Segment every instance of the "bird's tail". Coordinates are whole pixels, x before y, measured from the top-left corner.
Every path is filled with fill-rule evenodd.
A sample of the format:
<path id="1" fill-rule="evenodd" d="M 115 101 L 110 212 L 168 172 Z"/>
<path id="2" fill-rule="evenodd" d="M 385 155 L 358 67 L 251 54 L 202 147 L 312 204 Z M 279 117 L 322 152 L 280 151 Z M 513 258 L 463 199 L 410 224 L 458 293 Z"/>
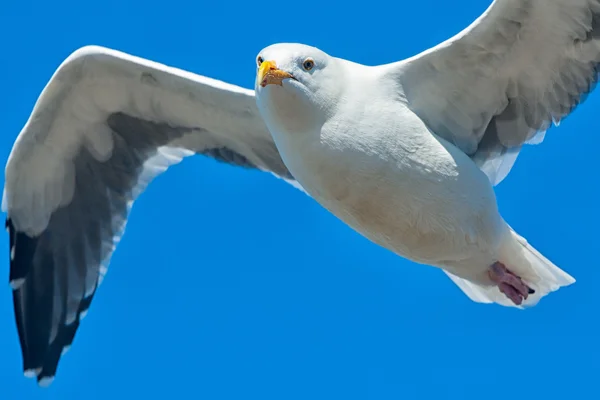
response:
<path id="1" fill-rule="evenodd" d="M 517 234 L 514 230 L 510 229 L 511 238 L 505 242 L 500 251 L 500 262 L 506 265 L 509 270 L 520 277 L 530 287 L 536 291 L 523 302 L 521 306 L 517 306 L 500 291 L 497 286 L 486 286 L 480 285 L 454 275 L 447 271 L 443 270 L 472 301 L 483 303 L 497 303 L 501 305 L 522 308 L 534 306 L 546 295 L 557 290 L 562 287 L 575 283 L 575 279 L 555 265 L 532 246 L 524 238 Z"/>

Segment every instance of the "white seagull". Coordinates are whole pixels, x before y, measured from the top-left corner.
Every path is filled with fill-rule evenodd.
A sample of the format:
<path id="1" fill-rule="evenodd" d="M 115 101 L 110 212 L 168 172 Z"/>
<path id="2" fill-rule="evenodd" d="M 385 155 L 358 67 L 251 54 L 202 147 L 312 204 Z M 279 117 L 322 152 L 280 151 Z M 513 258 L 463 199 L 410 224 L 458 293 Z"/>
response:
<path id="1" fill-rule="evenodd" d="M 200 153 L 234 165 L 268 171 L 299 187 L 351 227 L 374 242 L 405 258 L 442 269 L 473 301 L 517 307 L 533 306 L 544 296 L 575 280 L 544 257 L 508 226 L 499 213 L 493 187 L 506 177 L 524 143 L 541 143 L 545 130 L 568 115 L 596 83 L 600 58 L 600 0 L 495 0 L 483 15 L 461 33 L 435 47 L 406 60 L 379 66 L 366 66 L 331 56 L 315 48 L 298 44 L 276 44 L 258 52 L 256 90 L 244 89 L 99 46 L 79 49 L 62 63 L 42 92 L 7 161 L 3 203 L 10 240 L 10 279 L 25 374 L 45 386 L 53 380 L 62 352 L 71 345 L 81 319 L 88 309 L 123 231 L 133 201 L 153 178 L 187 156 Z"/>

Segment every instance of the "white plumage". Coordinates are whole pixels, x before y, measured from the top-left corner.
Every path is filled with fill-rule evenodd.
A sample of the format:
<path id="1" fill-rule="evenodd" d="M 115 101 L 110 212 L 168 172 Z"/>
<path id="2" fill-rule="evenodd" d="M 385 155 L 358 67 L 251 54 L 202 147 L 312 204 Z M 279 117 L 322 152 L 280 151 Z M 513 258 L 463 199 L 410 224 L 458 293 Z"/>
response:
<path id="1" fill-rule="evenodd" d="M 132 202 L 158 174 L 192 154 L 202 154 L 236 165 L 268 171 L 305 191 L 342 220 L 374 242 L 412 260 L 442 268 L 473 301 L 525 307 L 575 280 L 546 259 L 508 226 L 498 212 L 493 186 L 506 177 L 525 143 L 540 143 L 552 122 L 557 123 L 574 109 L 595 84 L 600 56 L 600 0 L 495 0 L 488 10 L 468 28 L 451 39 L 412 58 L 387 65 L 368 67 L 330 56 L 317 49 L 302 45 L 282 44 L 268 47 L 259 53 L 280 75 L 260 69 L 255 92 L 104 48 L 88 47 L 76 51 L 60 66 L 40 96 L 7 161 L 3 202 L 10 238 L 11 265 L 10 278 L 14 292 L 15 314 L 26 374 L 47 385 L 53 379 L 63 349 L 69 347 L 123 232 Z M 499 260 L 536 292 L 517 305 L 501 292 L 490 276 L 490 266 Z M 265 72 L 271 81 L 262 86 Z"/>

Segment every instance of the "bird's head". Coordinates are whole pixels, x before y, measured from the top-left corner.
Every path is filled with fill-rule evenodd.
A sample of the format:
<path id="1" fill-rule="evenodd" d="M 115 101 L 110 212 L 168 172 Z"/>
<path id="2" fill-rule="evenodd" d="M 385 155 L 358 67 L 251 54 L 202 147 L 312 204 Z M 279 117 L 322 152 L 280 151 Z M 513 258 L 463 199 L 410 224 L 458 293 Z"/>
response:
<path id="1" fill-rule="evenodd" d="M 285 43 L 273 45 L 261 50 L 256 58 L 257 72 L 255 88 L 257 104 L 263 118 L 272 132 L 279 132 L 293 134 L 315 129 L 322 124 L 334 111 L 343 88 L 339 84 L 343 71 L 337 59 L 316 48 L 306 45 Z"/>

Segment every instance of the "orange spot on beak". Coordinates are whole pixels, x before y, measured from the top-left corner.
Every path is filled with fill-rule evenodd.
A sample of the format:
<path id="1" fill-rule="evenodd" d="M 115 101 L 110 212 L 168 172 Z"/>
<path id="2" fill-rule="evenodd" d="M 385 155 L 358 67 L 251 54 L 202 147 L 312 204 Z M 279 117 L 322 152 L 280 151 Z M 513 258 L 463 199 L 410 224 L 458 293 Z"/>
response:
<path id="1" fill-rule="evenodd" d="M 292 75 L 286 72 L 279 69 L 274 61 L 264 61 L 260 66 L 258 72 L 258 80 L 263 88 L 264 87 L 271 84 L 282 86 L 282 80 L 289 78 L 294 78 Z"/>

